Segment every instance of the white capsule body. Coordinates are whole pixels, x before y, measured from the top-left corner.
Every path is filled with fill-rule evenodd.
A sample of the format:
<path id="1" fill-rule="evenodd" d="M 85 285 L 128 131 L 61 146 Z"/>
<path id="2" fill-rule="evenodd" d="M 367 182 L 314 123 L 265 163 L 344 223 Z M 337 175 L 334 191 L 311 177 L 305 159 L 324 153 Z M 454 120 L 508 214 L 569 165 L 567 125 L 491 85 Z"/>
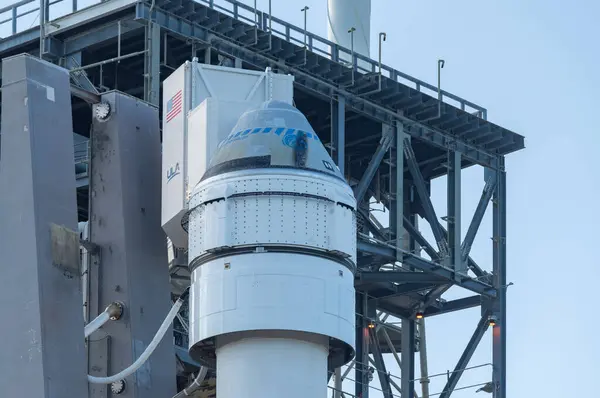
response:
<path id="1" fill-rule="evenodd" d="M 191 194 L 187 216 L 191 278 L 190 335 L 190 356 L 200 362 L 217 369 L 217 387 L 219 398 L 281 398 L 327 397 L 327 372 L 348 362 L 354 356 L 355 338 L 354 272 L 356 264 L 356 204 L 353 193 L 305 117 L 291 105 L 276 101 L 268 101 L 242 115 L 232 132 L 219 145 L 206 172 Z"/>
<path id="2" fill-rule="evenodd" d="M 297 169 L 272 168 L 228 172 L 206 179 L 197 185 L 190 200 L 189 227 L 189 253 L 192 281 L 190 317 L 190 352 L 193 357 L 212 366 L 216 357 L 218 391 L 221 398 L 265 396 L 265 388 L 278 397 L 283 393 L 277 386 L 285 387 L 285 396 L 326 396 L 327 370 L 347 362 L 354 354 L 355 338 L 354 280 L 353 269 L 356 259 L 356 226 L 353 193 L 344 180 L 322 173 Z M 296 380 L 299 388 L 290 388 Z"/>

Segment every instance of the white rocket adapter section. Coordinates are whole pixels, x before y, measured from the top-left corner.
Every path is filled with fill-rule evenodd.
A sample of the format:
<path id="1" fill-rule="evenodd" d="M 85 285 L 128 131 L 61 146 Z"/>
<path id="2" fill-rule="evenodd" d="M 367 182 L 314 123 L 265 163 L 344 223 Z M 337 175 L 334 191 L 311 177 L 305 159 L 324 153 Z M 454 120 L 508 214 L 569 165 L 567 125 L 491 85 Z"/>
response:
<path id="1" fill-rule="evenodd" d="M 201 179 L 218 144 L 234 126 L 241 114 L 251 107 L 270 99 L 280 100 L 291 104 L 293 96 L 293 76 L 272 73 L 268 70 L 263 72 L 200 64 L 194 60 L 184 64 L 171 74 L 163 83 L 163 141 L 162 212 L 161 216 L 163 229 L 174 246 L 181 248 L 188 248 L 188 236 L 182 225 L 182 218 L 188 208 L 188 202 L 191 190 Z"/>
<path id="2" fill-rule="evenodd" d="M 199 362 L 217 369 L 217 389 L 219 398 L 285 397 L 290 398 L 327 397 L 327 372 L 348 362 L 355 353 L 355 312 L 354 273 L 356 261 L 356 204 L 353 193 L 306 119 L 297 109 L 285 102 L 268 101 L 245 112 L 231 132 L 219 145 L 202 179 L 193 189 L 187 214 L 189 237 L 189 264 L 192 274 L 190 318 L 190 355 Z"/>
<path id="3" fill-rule="evenodd" d="M 328 39 L 333 42 L 348 49 L 352 47 L 350 30 L 354 27 L 354 51 L 366 57 L 370 57 L 370 44 L 371 0 L 328 0 Z M 340 56 L 343 60 L 349 62 L 349 57 L 342 53 Z"/>

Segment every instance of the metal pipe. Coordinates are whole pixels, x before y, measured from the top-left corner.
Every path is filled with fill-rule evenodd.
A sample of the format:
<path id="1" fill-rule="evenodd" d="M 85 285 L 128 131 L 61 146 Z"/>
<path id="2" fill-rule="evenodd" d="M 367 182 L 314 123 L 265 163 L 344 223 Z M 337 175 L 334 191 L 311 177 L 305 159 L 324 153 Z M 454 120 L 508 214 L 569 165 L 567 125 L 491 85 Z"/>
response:
<path id="1" fill-rule="evenodd" d="M 419 348 L 420 364 L 421 376 L 420 380 L 423 398 L 429 398 L 429 386 L 430 380 L 428 374 L 427 350 L 426 341 L 425 319 L 421 319 L 417 320 L 417 325 L 419 333 Z"/>
<path id="2" fill-rule="evenodd" d="M 351 27 L 348 31 L 349 34 L 350 32 L 351 38 L 351 66 L 352 70 L 351 77 L 351 86 L 354 86 L 355 82 L 355 72 L 356 64 L 355 66 L 354 43 L 354 33 L 357 29 L 355 27 Z"/>
<path id="3" fill-rule="evenodd" d="M 309 10 L 309 6 L 305 6 L 305 7 L 301 9 L 301 12 L 304 12 L 304 47 L 307 48 L 307 11 Z"/>
<path id="4" fill-rule="evenodd" d="M 185 397 L 190 396 L 195 392 L 200 389 L 201 384 L 206 377 L 208 371 L 208 367 L 202 366 L 199 370 L 199 372 L 197 376 L 191 384 L 183 390 L 177 394 L 172 398 L 181 398 Z"/>
<path id="5" fill-rule="evenodd" d="M 354 366 L 356 362 L 356 358 L 355 360 L 353 360 L 348 364 L 348 368 L 346 369 L 344 373 L 341 377 L 342 381 L 346 378 Z"/>
<path id="6" fill-rule="evenodd" d="M 42 59 L 43 57 L 44 46 L 45 38 L 45 23 L 46 15 L 45 17 L 46 7 L 46 1 L 48 0 L 40 0 L 40 9 L 39 13 L 40 29 L 40 39 L 39 58 Z"/>
<path id="7" fill-rule="evenodd" d="M 101 61 L 80 67 L 76 68 L 70 70 L 70 73 L 72 73 L 80 71 L 89 69 L 95 67 L 104 65 L 110 63 L 130 58 L 137 56 L 142 55 L 147 52 L 147 50 L 144 50 L 140 51 L 128 54 L 102 61 Z"/>
<path id="8" fill-rule="evenodd" d="M 444 66 L 445 62 L 443 59 L 439 59 L 438 62 L 438 102 L 439 100 L 438 109 L 438 117 L 441 117 L 441 112 L 443 95 L 441 89 L 441 70 Z"/>
<path id="9" fill-rule="evenodd" d="M 110 320 L 115 321 L 121 318 L 123 311 L 124 307 L 122 303 L 117 302 L 113 302 L 97 317 L 84 327 L 84 337 L 86 338 L 96 331 L 106 323 Z"/>
<path id="10" fill-rule="evenodd" d="M 118 23 L 118 33 L 117 52 L 117 57 L 121 57 L 121 35 L 122 31 L 121 20 L 119 20 Z M 117 63 L 120 63 L 120 60 L 118 60 Z"/>
<path id="11" fill-rule="evenodd" d="M 272 48 L 272 0 L 269 0 L 268 5 L 268 32 L 269 30 L 268 47 L 265 49 L 256 51 L 259 53 L 270 52 Z M 264 24 L 264 16 L 263 18 L 263 26 Z M 264 30 L 264 25 L 263 28 Z"/>
<path id="12" fill-rule="evenodd" d="M 378 88 L 372 91 L 360 94 L 361 95 L 368 95 L 376 93 L 381 91 L 382 89 L 382 43 L 386 40 L 387 36 L 385 32 L 381 32 L 379 33 L 378 62 Z"/>
<path id="13" fill-rule="evenodd" d="M 255 38 L 254 45 L 257 45 L 258 43 L 258 23 L 257 4 L 257 0 L 254 0 L 254 16 L 255 30 L 254 28 Z"/>
<path id="14" fill-rule="evenodd" d="M 334 398 L 341 398 L 342 382 L 341 371 L 341 367 L 340 369 L 339 367 L 335 369 L 334 378 L 334 388 L 335 386 L 334 394 Z"/>
<path id="15" fill-rule="evenodd" d="M 93 104 L 100 103 L 101 101 L 100 97 L 98 94 L 90 92 L 80 88 L 73 85 L 71 85 L 70 88 L 71 94 L 76 97 L 81 99 L 89 103 L 89 104 Z"/>

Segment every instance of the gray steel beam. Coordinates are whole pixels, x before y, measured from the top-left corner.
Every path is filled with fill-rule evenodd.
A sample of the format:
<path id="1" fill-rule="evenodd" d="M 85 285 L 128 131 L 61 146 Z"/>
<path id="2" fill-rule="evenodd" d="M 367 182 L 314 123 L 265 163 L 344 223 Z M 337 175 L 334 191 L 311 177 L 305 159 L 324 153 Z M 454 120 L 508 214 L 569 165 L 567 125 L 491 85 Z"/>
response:
<path id="1" fill-rule="evenodd" d="M 70 73 L 71 78 L 75 83 L 76 86 L 86 91 L 91 93 L 98 94 L 99 92 L 89 79 L 85 70 L 77 70 L 77 71 Z M 76 53 L 72 54 L 65 57 L 64 64 L 65 68 L 69 69 L 69 70 L 82 67 L 82 55 L 80 51 Z"/>
<path id="2" fill-rule="evenodd" d="M 476 349 L 484 334 L 488 326 L 487 316 L 484 315 L 480 320 L 472 336 L 459 360 L 456 365 L 439 398 L 449 398 L 456 386 Z"/>
<path id="3" fill-rule="evenodd" d="M 399 121 L 398 123 L 394 128 L 396 131 L 395 139 L 396 143 L 396 151 L 395 186 L 395 195 L 394 212 L 395 220 L 393 220 L 393 225 L 391 224 L 395 230 L 396 242 L 396 247 L 400 249 L 407 247 L 408 242 L 404 242 L 405 236 L 404 222 L 409 220 L 404 215 L 405 200 L 404 173 L 404 140 L 405 136 L 403 126 Z M 396 252 L 396 260 L 401 261 L 403 258 L 402 252 L 398 250 Z"/>
<path id="4" fill-rule="evenodd" d="M 102 279 L 97 293 L 90 298 L 91 317 L 113 301 L 124 302 L 127 316 L 121 321 L 108 324 L 102 327 L 110 337 L 108 348 L 102 345 L 103 339 L 92 339 L 89 350 L 90 374 L 99 374 L 121 370 L 137 359 L 151 341 L 171 306 L 170 286 L 165 236 L 160 223 L 160 193 L 161 153 L 158 111 L 155 107 L 122 93 L 110 92 L 102 96 L 102 101 L 110 104 L 111 114 L 105 122 L 94 119 L 91 139 L 90 216 L 90 240 L 101 248 L 102 252 L 99 274 Z M 129 381 L 125 392 L 120 395 L 125 398 L 161 398 L 174 396 L 176 389 L 174 348 L 172 339 L 164 338 L 151 357 Z M 92 385 L 91 398 L 106 397 L 106 386 Z"/>
<path id="5" fill-rule="evenodd" d="M 430 256 L 433 261 L 438 261 L 440 257 L 439 254 L 427 240 L 418 230 L 407 217 L 404 217 L 403 222 L 403 226 L 413 240 L 420 245 L 423 250 Z"/>
<path id="6" fill-rule="evenodd" d="M 448 164 L 449 168 L 447 182 L 447 207 L 448 211 L 447 220 L 448 230 L 449 258 L 450 265 L 457 273 L 457 278 L 459 274 L 467 274 L 468 270 L 466 266 L 466 262 L 462 261 L 461 238 L 461 153 L 457 151 L 450 151 L 448 158 Z"/>
<path id="7" fill-rule="evenodd" d="M 368 363 L 369 343 L 368 339 L 367 304 L 368 301 L 365 293 L 357 291 L 356 294 L 356 318 L 355 335 L 356 341 L 355 379 L 355 397 L 368 398 L 369 393 L 368 384 Z"/>
<path id="8" fill-rule="evenodd" d="M 370 161 L 355 191 L 355 197 L 359 205 L 362 202 L 376 172 L 380 165 L 383 158 L 393 141 L 395 135 L 393 126 L 382 125 L 382 137 L 377 148 Z"/>
<path id="9" fill-rule="evenodd" d="M 406 161 L 416 189 L 422 205 L 427 220 L 430 224 L 433 233 L 441 256 L 446 257 L 449 253 L 447 240 L 441 228 L 428 192 L 427 186 L 422 174 L 421 174 L 417 160 L 411 144 L 410 138 L 405 138 L 404 148 Z"/>
<path id="10" fill-rule="evenodd" d="M 468 261 L 470 251 L 475 238 L 484 216 L 487 209 L 488 204 L 490 201 L 494 192 L 495 192 L 496 182 L 495 178 L 490 178 L 486 180 L 484 188 L 477 206 L 469 226 L 461 247 L 462 253 L 462 258 L 464 262 Z"/>
<path id="11" fill-rule="evenodd" d="M 331 135 L 333 139 L 333 147 L 335 150 L 335 156 L 334 158 L 339 169 L 342 175 L 345 175 L 345 146 L 346 148 L 345 139 L 346 134 L 345 131 L 345 98 L 340 96 L 337 100 L 333 99 L 331 103 Z"/>
<path id="12" fill-rule="evenodd" d="M 113 22 L 95 29 L 87 30 L 80 34 L 67 37 L 64 41 L 64 51 L 65 55 L 68 55 L 79 52 L 88 48 L 113 39 L 118 38 L 119 34 L 124 35 L 144 27 L 141 23 L 133 20 L 134 16 L 132 13 L 131 15 L 124 17 L 120 20 L 121 27 L 119 32 L 118 22 Z"/>
<path id="13" fill-rule="evenodd" d="M 369 331 L 370 340 L 372 345 L 373 357 L 375 364 L 376 370 L 380 383 L 382 391 L 384 398 L 392 398 L 393 396 L 390 380 L 390 376 L 386 368 L 385 363 L 382 352 L 378 337 L 375 328 L 371 328 Z"/>
<path id="14" fill-rule="evenodd" d="M 507 322 L 506 296 L 507 286 L 506 253 L 506 175 L 505 171 L 497 171 L 495 177 L 497 182 L 493 200 L 494 204 L 493 221 L 494 236 L 493 253 L 494 285 L 499 293 L 494 301 L 494 314 L 497 318 L 497 324 L 493 330 L 493 382 L 495 387 L 494 398 L 506 398 L 506 378 L 507 374 L 506 367 L 506 344 Z M 504 158 L 500 158 L 500 164 L 504 167 Z"/>
<path id="15" fill-rule="evenodd" d="M 79 255 L 79 236 L 78 232 L 71 107 L 68 71 L 27 54 L 3 59 L 0 172 L 0 247 L 2 270 L 0 281 L 0 313 L 4 314 L 0 333 L 2 344 L 0 359 L 0 384 L 3 396 L 10 397 L 27 396 L 43 398 L 68 397 L 87 397 L 86 367 Z"/>
<path id="16" fill-rule="evenodd" d="M 71 85 L 71 93 L 72 95 L 85 101 L 90 104 L 96 104 L 100 102 L 100 97 L 101 96 L 96 93 L 87 91 L 83 89 L 73 85 Z"/>
<path id="17" fill-rule="evenodd" d="M 401 368 L 401 394 L 402 398 L 415 398 L 414 390 L 415 372 L 415 332 L 416 325 L 414 319 L 402 318 L 402 325 L 401 342 L 402 350 L 401 357 L 402 361 Z"/>
<path id="18" fill-rule="evenodd" d="M 384 234 L 376 224 L 371 220 L 369 211 L 365 209 L 361 208 L 358 208 L 357 212 L 362 216 L 366 224 L 367 229 L 373 234 L 376 238 L 384 240 L 387 238 Z"/>
<path id="19" fill-rule="evenodd" d="M 478 295 L 474 295 L 476 296 L 471 296 L 441 303 L 436 306 L 426 306 L 424 314 L 426 316 L 440 315 L 443 314 L 456 311 L 472 308 L 480 306 L 482 302 L 482 297 Z"/>
<path id="20" fill-rule="evenodd" d="M 437 287 L 428 292 L 423 301 L 422 305 L 425 309 L 436 303 L 437 300 L 448 290 L 452 287 L 452 284 L 446 284 Z M 419 310 L 418 306 L 414 306 L 413 315 Z"/>
<path id="21" fill-rule="evenodd" d="M 467 267 L 473 271 L 473 272 L 478 278 L 487 275 L 487 273 L 469 256 L 468 256 L 466 261 Z M 438 224 L 439 226 L 442 231 L 447 238 L 448 236 L 448 232 L 439 222 Z"/>
<path id="22" fill-rule="evenodd" d="M 454 271 L 445 267 L 440 264 L 416 256 L 409 252 L 405 252 L 404 263 L 409 266 L 425 272 L 433 273 L 444 278 L 450 283 L 452 283 L 477 293 L 492 297 L 496 297 L 496 288 L 482 281 L 466 277 L 460 279 L 459 281 L 455 280 Z M 380 256 L 384 259 L 390 261 L 395 261 L 396 249 L 389 246 L 367 241 L 359 238 L 357 245 L 358 250 L 374 254 Z"/>
<path id="23" fill-rule="evenodd" d="M 145 75 L 144 84 L 144 100 L 149 103 L 158 106 L 159 104 L 160 80 L 160 50 L 161 40 L 160 31 L 161 29 L 159 24 L 149 21 L 146 26 L 145 41 L 144 71 Z"/>
<path id="24" fill-rule="evenodd" d="M 421 272 L 410 272 L 388 271 L 360 271 L 357 275 L 357 281 L 361 283 L 391 282 L 400 283 L 414 283 L 412 282 L 433 284 L 446 282 L 446 280 L 439 276 Z"/>

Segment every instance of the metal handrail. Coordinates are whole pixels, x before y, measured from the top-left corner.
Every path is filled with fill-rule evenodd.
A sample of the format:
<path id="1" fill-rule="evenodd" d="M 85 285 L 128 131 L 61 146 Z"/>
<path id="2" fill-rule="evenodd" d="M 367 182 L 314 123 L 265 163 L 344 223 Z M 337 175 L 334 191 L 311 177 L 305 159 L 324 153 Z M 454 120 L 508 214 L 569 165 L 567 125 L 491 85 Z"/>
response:
<path id="1" fill-rule="evenodd" d="M 379 67 L 379 63 L 366 56 L 357 53 L 276 17 L 270 15 L 271 28 L 270 33 L 300 46 L 304 46 L 304 36 L 308 43 L 308 49 L 313 52 L 346 66 L 353 67 L 359 73 L 374 73 Z M 253 26 L 257 26 L 256 15 L 260 15 L 258 22 L 259 28 L 267 29 L 266 22 L 269 18 L 269 15 L 237 0 L 220 0 L 221 3 L 229 4 L 229 7 L 218 4 L 213 0 L 193 0 L 199 3 L 203 3 L 208 7 L 228 15 L 237 20 Z M 399 83 L 410 85 L 414 84 L 413 88 L 420 92 L 426 89 L 438 93 L 437 87 L 386 65 L 380 65 L 383 75 Z M 39 7 L 27 10 L 19 14 L 19 8 L 39 0 L 21 0 L 10 5 L 0 8 L 0 15 L 11 11 L 11 17 L 0 21 L 0 26 L 11 21 L 13 35 L 17 33 L 17 20 L 22 17 L 38 11 Z M 481 106 L 444 90 L 438 90 L 442 100 L 448 99 L 458 102 L 462 110 L 469 111 L 485 119 L 487 115 L 487 110 Z M 78 11 L 77 0 L 72 0 L 72 12 Z M 51 0 L 50 6 L 68 0 Z M 351 59 L 351 62 L 340 61 L 344 58 Z M 249 15 L 245 16 L 239 11 L 246 11 Z M 298 34 L 298 38 L 293 36 Z"/>
<path id="2" fill-rule="evenodd" d="M 39 7 L 26 10 L 21 13 L 20 14 L 18 9 L 31 3 L 38 3 L 38 0 L 22 0 L 7 6 L 0 8 L 0 15 L 10 12 L 11 16 L 5 19 L 0 19 L 0 26 L 1 26 L 9 22 L 11 23 L 11 35 L 17 34 L 17 25 L 18 19 L 28 15 L 39 11 Z M 71 14 L 78 10 L 77 0 L 72 0 Z M 49 7 L 67 0 L 53 0 L 49 2 L 48 7 Z"/>
<path id="3" fill-rule="evenodd" d="M 272 27 L 272 33 L 288 41 L 304 47 L 304 34 L 307 36 L 309 50 L 320 54 L 334 61 L 339 62 L 341 54 L 354 58 L 350 65 L 354 65 L 357 71 L 369 73 L 375 71 L 380 65 L 375 61 L 366 56 L 359 54 L 319 36 L 278 18 L 271 15 L 271 23 L 281 25 L 285 31 L 278 30 L 277 27 Z M 240 15 L 240 9 L 253 13 L 255 12 L 254 8 L 237 0 L 219 0 L 231 4 L 231 9 L 214 3 L 214 0 L 196 0 L 197 2 L 207 4 L 208 7 L 227 14 L 237 20 L 255 25 L 255 23 L 253 19 Z M 382 70 L 387 73 L 387 77 L 397 82 L 403 79 L 414 84 L 414 88 L 418 91 L 422 92 L 423 88 L 430 90 L 437 93 L 439 89 L 434 85 L 430 84 L 386 65 L 382 65 Z M 467 107 L 472 108 L 477 113 L 485 118 L 487 112 L 485 108 L 444 90 L 439 90 L 442 99 L 447 98 L 458 102 L 463 110 Z M 258 12 L 264 16 L 258 20 L 265 21 L 264 15 L 268 15 L 262 12 Z M 298 34 L 302 39 L 296 38 L 291 35 L 294 33 Z M 369 68 L 363 68 L 360 63 L 371 66 Z M 329 51 L 315 45 L 319 43 Z M 265 29 L 264 24 L 261 28 Z"/>

